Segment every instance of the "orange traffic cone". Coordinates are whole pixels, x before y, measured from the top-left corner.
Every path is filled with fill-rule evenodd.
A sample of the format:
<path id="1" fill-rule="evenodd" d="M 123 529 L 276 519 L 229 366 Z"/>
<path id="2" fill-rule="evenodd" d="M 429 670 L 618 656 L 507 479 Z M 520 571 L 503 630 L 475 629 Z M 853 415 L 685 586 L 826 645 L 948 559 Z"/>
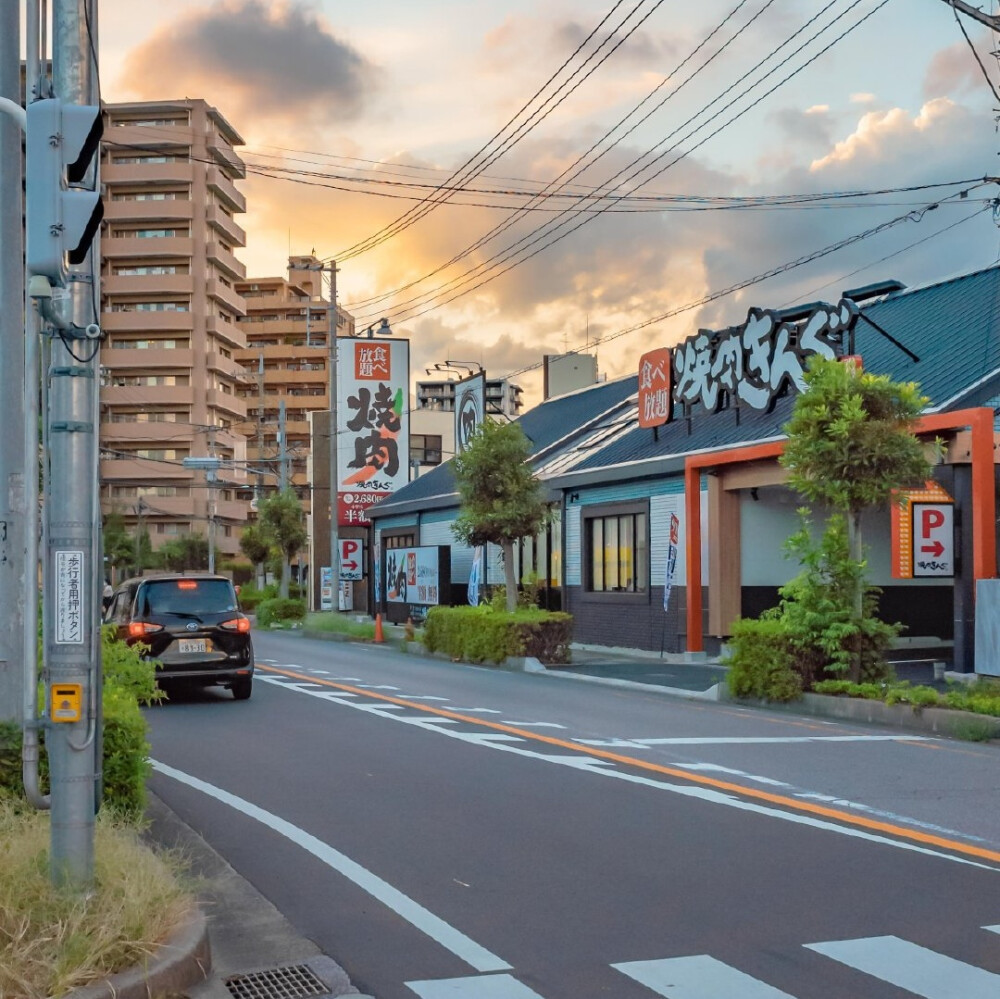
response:
<path id="1" fill-rule="evenodd" d="M 374 642 L 377 643 L 384 643 L 384 638 L 381 614 L 377 613 L 375 619 Z"/>

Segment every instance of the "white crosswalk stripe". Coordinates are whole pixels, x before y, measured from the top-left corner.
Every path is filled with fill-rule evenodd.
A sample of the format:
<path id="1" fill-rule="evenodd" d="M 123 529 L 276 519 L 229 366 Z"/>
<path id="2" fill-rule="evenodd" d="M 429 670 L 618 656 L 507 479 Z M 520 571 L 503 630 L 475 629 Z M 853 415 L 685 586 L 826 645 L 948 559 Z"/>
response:
<path id="1" fill-rule="evenodd" d="M 789 995 L 707 955 L 613 964 L 614 968 L 667 999 L 795 999 Z"/>
<path id="2" fill-rule="evenodd" d="M 807 948 L 926 999 L 996 999 L 1000 994 L 1000 976 L 893 936 L 878 937 L 810 944 Z"/>
<path id="3" fill-rule="evenodd" d="M 509 974 L 499 974 L 448 979 L 406 982 L 406 986 L 423 999 L 544 999 L 540 995 L 518 981 Z"/>

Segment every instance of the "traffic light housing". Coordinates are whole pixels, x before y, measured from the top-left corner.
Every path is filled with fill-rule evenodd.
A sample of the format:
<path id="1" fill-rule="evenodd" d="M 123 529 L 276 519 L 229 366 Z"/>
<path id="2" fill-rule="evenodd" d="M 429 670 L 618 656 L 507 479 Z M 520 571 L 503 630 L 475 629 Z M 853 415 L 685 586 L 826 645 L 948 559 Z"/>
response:
<path id="1" fill-rule="evenodd" d="M 30 102 L 26 109 L 26 261 L 29 274 L 45 276 L 54 285 L 65 286 L 68 267 L 84 261 L 104 215 L 95 163 L 93 189 L 70 186 L 83 182 L 98 155 L 103 126 L 100 106 L 68 104 L 57 97 Z"/>

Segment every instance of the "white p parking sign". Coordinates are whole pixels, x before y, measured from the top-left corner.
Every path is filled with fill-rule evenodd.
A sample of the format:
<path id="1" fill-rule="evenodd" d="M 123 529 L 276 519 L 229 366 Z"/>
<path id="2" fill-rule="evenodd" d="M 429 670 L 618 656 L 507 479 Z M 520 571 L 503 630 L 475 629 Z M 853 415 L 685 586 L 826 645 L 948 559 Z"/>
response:
<path id="1" fill-rule="evenodd" d="M 360 539 L 339 539 L 340 551 L 340 579 L 357 581 L 363 579 L 363 568 L 362 543 Z"/>
<path id="2" fill-rule="evenodd" d="M 954 534 L 953 503 L 927 503 L 915 502 L 911 504 L 913 548 L 913 577 L 950 577 L 954 575 Z"/>

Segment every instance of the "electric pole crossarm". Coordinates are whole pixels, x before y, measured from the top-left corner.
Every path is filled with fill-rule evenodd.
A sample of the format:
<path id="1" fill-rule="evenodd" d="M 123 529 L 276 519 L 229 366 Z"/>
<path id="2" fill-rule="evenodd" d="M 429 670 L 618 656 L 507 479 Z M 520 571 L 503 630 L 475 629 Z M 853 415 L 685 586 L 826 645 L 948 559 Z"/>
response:
<path id="1" fill-rule="evenodd" d="M 963 0 L 942 0 L 948 5 L 985 25 L 995 31 L 1000 31 L 1000 16 L 987 14 Z"/>

